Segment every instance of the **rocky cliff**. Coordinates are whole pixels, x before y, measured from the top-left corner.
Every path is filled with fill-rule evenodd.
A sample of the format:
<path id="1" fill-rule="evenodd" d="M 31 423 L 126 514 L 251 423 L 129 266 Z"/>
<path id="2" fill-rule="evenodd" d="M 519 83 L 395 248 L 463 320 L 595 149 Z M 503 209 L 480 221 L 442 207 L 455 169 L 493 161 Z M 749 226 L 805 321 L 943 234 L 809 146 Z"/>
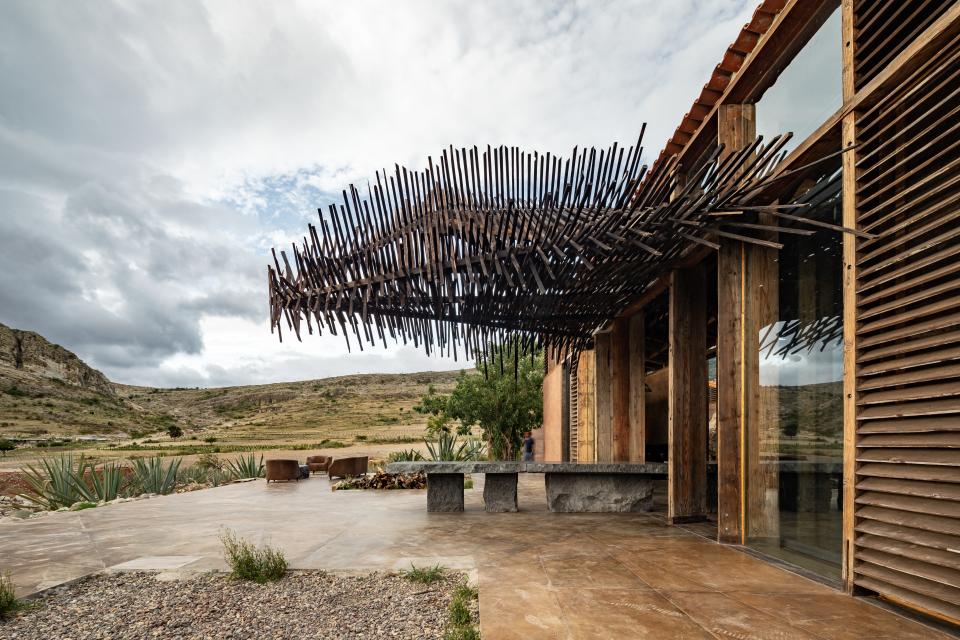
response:
<path id="1" fill-rule="evenodd" d="M 109 396 L 114 397 L 116 393 L 112 384 L 103 373 L 90 367 L 72 352 L 47 340 L 35 332 L 17 330 L 0 324 L 0 368 L 7 367 L 44 377 L 54 379 L 83 388 L 93 390 Z"/>

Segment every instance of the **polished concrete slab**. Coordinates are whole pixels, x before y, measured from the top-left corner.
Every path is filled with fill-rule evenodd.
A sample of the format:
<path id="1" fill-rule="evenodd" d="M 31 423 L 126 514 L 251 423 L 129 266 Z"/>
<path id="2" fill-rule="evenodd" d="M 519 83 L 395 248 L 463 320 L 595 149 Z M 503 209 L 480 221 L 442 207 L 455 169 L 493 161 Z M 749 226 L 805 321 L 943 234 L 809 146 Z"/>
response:
<path id="1" fill-rule="evenodd" d="M 315 477 L 306 482 L 267 485 L 261 481 L 47 516 L 29 521 L 0 523 L 0 570 L 10 570 L 21 593 L 32 592 L 100 570 L 146 567 L 182 570 L 225 569 L 218 536 L 225 526 L 256 541 L 268 541 L 284 549 L 292 568 L 349 571 L 390 570 L 438 563 L 473 573 L 480 586 L 481 631 L 485 640 L 610 638 L 869 639 L 927 639 L 948 637 L 926 626 L 778 568 L 732 548 L 720 546 L 681 527 L 669 527 L 656 514 L 632 513 L 584 514 L 547 512 L 542 475 L 520 475 L 518 513 L 485 513 L 482 505 L 483 477 L 477 475 L 474 489 L 467 491 L 464 513 L 426 513 L 426 491 L 331 491 L 325 478 Z"/>

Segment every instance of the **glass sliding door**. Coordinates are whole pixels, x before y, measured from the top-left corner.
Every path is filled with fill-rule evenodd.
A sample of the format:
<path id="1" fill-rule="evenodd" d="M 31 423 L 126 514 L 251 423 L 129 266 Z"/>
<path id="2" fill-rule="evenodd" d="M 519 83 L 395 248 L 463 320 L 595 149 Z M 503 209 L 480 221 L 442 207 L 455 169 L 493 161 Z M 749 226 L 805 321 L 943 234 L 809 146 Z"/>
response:
<path id="1" fill-rule="evenodd" d="M 755 331 L 756 341 L 748 344 L 747 367 L 746 500 L 747 545 L 829 578 L 840 578 L 843 433 L 842 270 L 841 234 L 825 229 L 809 235 L 780 232 L 777 241 L 784 245 L 783 250 L 751 249 L 747 273 L 750 283 L 746 313 L 748 330 Z M 839 174 L 813 197 L 802 215 L 837 225 L 841 219 Z"/>

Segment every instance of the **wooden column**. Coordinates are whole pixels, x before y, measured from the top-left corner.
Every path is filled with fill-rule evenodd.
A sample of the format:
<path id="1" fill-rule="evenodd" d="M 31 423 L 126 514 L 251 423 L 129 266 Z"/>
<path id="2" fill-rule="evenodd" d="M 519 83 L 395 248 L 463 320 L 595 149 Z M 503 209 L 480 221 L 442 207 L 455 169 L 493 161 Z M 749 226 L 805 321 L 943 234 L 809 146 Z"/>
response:
<path id="1" fill-rule="evenodd" d="M 745 479 L 742 472 L 743 466 L 745 422 L 744 349 L 745 328 L 743 324 L 746 252 L 741 243 L 724 239 L 718 254 L 718 318 L 717 377 L 718 398 L 717 402 L 718 516 L 718 541 L 728 543 L 743 543 L 744 528 Z M 725 145 L 724 155 L 734 152 L 755 139 L 755 110 L 753 105 L 722 105 L 718 111 L 718 142 Z"/>
<path id="2" fill-rule="evenodd" d="M 591 463 L 596 461 L 596 433 L 595 424 L 596 416 L 595 373 L 595 355 L 592 350 L 582 352 L 577 366 L 578 390 L 578 462 L 584 462 Z"/>
<path id="3" fill-rule="evenodd" d="M 671 275 L 669 307 L 668 464 L 668 519 L 670 523 L 686 522 L 705 519 L 706 510 L 706 475 L 708 391 L 707 384 L 705 296 L 706 288 L 703 264 L 688 269 L 676 270 Z"/>
<path id="4" fill-rule="evenodd" d="M 594 338 L 595 372 L 595 400 L 596 458 L 597 462 L 609 462 L 613 460 L 613 430 L 611 356 L 611 332 L 596 334 Z"/>
<path id="5" fill-rule="evenodd" d="M 843 234 L 842 282 L 843 292 L 843 352 L 844 366 L 843 389 L 843 468 L 842 561 L 841 571 L 844 588 L 849 594 L 854 592 L 854 572 L 855 506 L 857 405 L 856 382 L 856 238 L 850 234 Z M 842 225 L 848 228 L 857 228 L 856 188 L 857 184 L 856 123 L 857 113 L 852 111 L 842 119 L 842 147 L 845 151 L 842 157 Z M 841 0 L 841 30 L 843 53 L 843 98 L 845 104 L 852 100 L 855 94 L 854 54 L 856 43 L 854 27 L 853 0 Z"/>
<path id="6" fill-rule="evenodd" d="M 644 312 L 640 311 L 629 318 L 629 398 L 630 432 L 629 461 L 634 462 L 645 462 L 646 436 L 646 385 L 645 362 L 645 319 Z"/>
<path id="7" fill-rule="evenodd" d="M 631 430 L 630 411 L 630 396 L 631 392 L 630 371 L 629 319 L 619 318 L 613 322 L 610 338 L 611 415 L 612 423 L 612 461 L 625 462 L 630 460 L 630 434 Z"/>

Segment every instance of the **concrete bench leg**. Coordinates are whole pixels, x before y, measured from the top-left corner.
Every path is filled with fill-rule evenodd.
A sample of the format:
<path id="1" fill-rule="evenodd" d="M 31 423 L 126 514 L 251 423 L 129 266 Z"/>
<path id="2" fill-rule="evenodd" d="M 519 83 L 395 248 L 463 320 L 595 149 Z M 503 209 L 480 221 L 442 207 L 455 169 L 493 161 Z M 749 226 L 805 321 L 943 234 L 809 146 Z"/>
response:
<path id="1" fill-rule="evenodd" d="M 464 508 L 464 473 L 428 473 L 427 478 L 427 512 L 462 512 Z"/>
<path id="2" fill-rule="evenodd" d="M 486 512 L 518 512 L 517 490 L 518 473 L 486 473 L 484 483 L 484 503 Z"/>
<path id="3" fill-rule="evenodd" d="M 615 473 L 545 473 L 545 483 L 549 510 L 553 512 L 627 512 L 650 511 L 653 507 L 653 479 L 646 475 Z"/>

